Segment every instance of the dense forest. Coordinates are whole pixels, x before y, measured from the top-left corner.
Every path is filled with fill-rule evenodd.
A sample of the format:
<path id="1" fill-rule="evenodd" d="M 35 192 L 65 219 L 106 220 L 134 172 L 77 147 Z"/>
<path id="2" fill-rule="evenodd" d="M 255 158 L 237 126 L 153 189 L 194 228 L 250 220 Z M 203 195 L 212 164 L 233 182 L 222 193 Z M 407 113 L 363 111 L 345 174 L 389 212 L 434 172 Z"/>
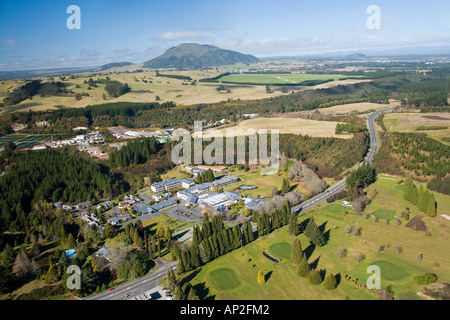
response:
<path id="1" fill-rule="evenodd" d="M 132 164 L 136 165 L 145 163 L 148 159 L 150 155 L 156 153 L 159 149 L 159 143 L 154 137 L 150 137 L 139 140 L 136 140 L 129 142 L 119 150 L 111 151 L 109 160 L 111 167 L 126 167 Z"/>
<path id="2" fill-rule="evenodd" d="M 16 152 L 8 160 L 9 166 L 4 176 L 0 177 L 0 206 L 1 210 L 0 221 L 0 228 L 5 229 L 17 230 L 25 227 L 28 222 L 27 214 L 34 210 L 39 210 L 44 202 L 53 202 L 60 201 L 73 203 L 106 197 L 111 197 L 124 191 L 125 186 L 109 174 L 107 167 L 85 161 L 80 156 L 52 150 L 45 150 L 36 152 Z"/>
<path id="3" fill-rule="evenodd" d="M 367 132 L 362 132 L 354 135 L 353 139 L 322 138 L 318 138 L 306 136 L 289 134 L 284 135 L 280 135 L 280 150 L 286 157 L 302 161 L 306 163 L 311 168 L 321 177 L 335 177 L 343 173 L 346 169 L 350 168 L 357 163 L 362 161 L 368 150 L 370 141 Z"/>
<path id="4" fill-rule="evenodd" d="M 429 137 L 423 133 L 410 133 L 384 132 L 381 134 L 382 146 L 379 152 L 375 157 L 374 162 L 376 168 L 381 172 L 403 175 L 405 172 L 409 172 L 416 180 L 429 180 L 432 178 L 440 179 L 446 176 L 450 171 L 450 146 L 445 145 Z"/>

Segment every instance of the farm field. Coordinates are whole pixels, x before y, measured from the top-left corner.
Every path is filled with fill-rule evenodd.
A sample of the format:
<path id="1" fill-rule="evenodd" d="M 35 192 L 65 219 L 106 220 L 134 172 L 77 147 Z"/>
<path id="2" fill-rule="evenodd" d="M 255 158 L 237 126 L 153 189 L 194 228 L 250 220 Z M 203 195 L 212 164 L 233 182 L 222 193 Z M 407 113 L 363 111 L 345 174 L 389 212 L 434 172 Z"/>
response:
<path id="1" fill-rule="evenodd" d="M 16 134 L 12 135 L 8 135 L 0 136 L 0 148 L 2 148 L 6 142 L 13 142 L 17 145 L 16 146 L 18 149 L 27 147 L 47 141 L 51 140 L 52 135 L 50 134 L 39 134 L 33 135 L 19 134 Z"/>
<path id="2" fill-rule="evenodd" d="M 450 137 L 450 115 L 443 113 L 388 113 L 384 116 L 383 123 L 388 131 L 401 132 L 409 132 L 424 133 L 433 138 L 445 144 L 450 145 L 450 141 L 443 141 L 442 138 Z M 425 129 L 428 128 L 433 130 L 416 130 L 421 127 Z M 431 128 L 435 126 L 437 130 Z"/>
<path id="3" fill-rule="evenodd" d="M 365 102 L 360 102 L 362 103 L 354 103 L 341 105 L 337 105 L 332 107 L 317 109 L 323 114 L 345 114 L 351 112 L 356 111 L 360 113 L 365 113 L 374 110 L 380 110 L 389 107 L 389 105 L 385 104 L 381 104 Z"/>
<path id="4" fill-rule="evenodd" d="M 61 81 L 66 85 L 67 90 L 71 90 L 75 93 L 88 93 L 90 97 L 84 97 L 80 100 L 75 99 L 74 94 L 59 96 L 45 94 L 44 98 L 39 91 L 30 99 L 25 100 L 16 105 L 0 108 L 0 115 L 16 112 L 52 110 L 63 108 L 86 107 L 84 106 L 114 102 L 154 102 L 159 95 L 161 102 L 173 101 L 178 105 L 189 105 L 201 103 L 215 103 L 232 99 L 249 100 L 273 97 L 288 94 L 293 90 L 309 90 L 368 81 L 363 79 L 359 80 L 353 79 L 332 82 L 310 87 L 302 87 L 298 86 L 291 88 L 284 94 L 280 88 L 272 88 L 272 93 L 268 94 L 263 86 L 236 84 L 229 84 L 223 85 L 232 92 L 217 92 L 218 83 L 212 83 L 198 82 L 198 80 L 216 76 L 221 73 L 209 71 L 161 71 L 162 74 L 182 75 L 191 77 L 192 81 L 185 81 L 178 79 L 163 77 L 156 77 L 156 71 L 145 71 L 114 74 L 99 74 L 93 77 L 94 80 L 108 76 L 112 80 L 116 80 L 123 83 L 127 83 L 131 91 L 117 98 L 103 98 L 105 84 L 100 84 L 96 87 L 90 87 L 83 81 L 88 81 L 91 76 L 81 75 L 71 80 L 68 76 L 63 82 L 59 77 L 55 77 L 53 81 Z M 7 93 L 24 84 L 24 80 L 10 80 L 0 82 L 0 100 L 7 96 Z M 49 77 L 43 77 L 43 81 L 51 81 Z M 196 85 L 190 85 L 193 80 L 197 80 Z"/>
<path id="5" fill-rule="evenodd" d="M 390 285 L 397 299 L 422 299 L 416 294 L 422 287 L 414 283 L 413 277 L 429 272 L 437 275 L 439 283 L 450 282 L 450 256 L 448 246 L 450 231 L 450 223 L 439 215 L 449 210 L 449 197 L 437 194 L 436 198 L 441 208 L 436 217 L 432 218 L 420 213 L 410 205 L 411 216 L 420 215 L 431 233 L 428 237 L 423 231 L 415 231 L 411 228 L 405 227 L 407 221 L 401 218 L 402 224 L 397 226 L 392 222 L 386 225 L 382 219 L 375 223 L 371 218 L 366 220 L 351 213 L 333 213 L 325 208 L 329 205 L 324 203 L 314 210 L 309 210 L 299 216 L 299 222 L 303 222 L 313 215 L 317 225 L 325 230 L 329 237 L 328 243 L 322 247 L 311 246 L 307 237 L 302 234 L 298 236 L 310 265 L 342 277 L 336 290 L 328 291 L 321 285 L 311 285 L 308 280 L 297 275 L 297 270 L 288 257 L 287 248 L 293 243 L 294 237 L 289 235 L 287 226 L 227 254 L 207 264 L 197 271 L 193 271 L 193 285 L 204 286 L 209 289 L 207 295 L 219 300 L 229 300 L 253 298 L 260 299 L 377 299 L 377 297 L 348 283 L 343 277 L 345 273 L 365 285 L 368 277 L 367 266 L 378 265 L 381 271 L 381 287 Z M 402 191 L 394 180 L 380 179 L 374 184 L 378 193 L 369 207 L 364 211 L 370 213 L 387 201 L 391 204 L 396 216 L 400 217 L 401 210 L 405 210 L 407 204 L 401 201 Z M 227 274 L 234 274 L 234 282 L 239 284 L 230 288 L 224 288 L 212 281 L 210 277 L 223 268 L 232 269 Z M 360 229 L 361 234 L 357 236 L 344 232 L 347 224 L 353 225 Z M 258 270 L 262 270 L 266 275 L 266 283 L 262 285 L 255 284 Z M 261 254 L 266 250 L 276 258 L 281 259 L 280 263 L 274 263 Z M 340 259 L 335 255 L 339 248 L 346 249 L 346 256 Z M 366 257 L 358 263 L 355 258 L 360 252 Z M 423 253 L 423 261 L 417 262 L 417 256 L 419 252 Z M 383 250 L 377 252 L 377 245 L 384 246 Z M 397 247 L 401 247 L 403 251 L 397 255 Z M 334 204 L 339 205 L 340 200 Z"/>
<path id="6" fill-rule="evenodd" d="M 245 132 L 249 129 L 253 129 L 257 132 L 261 129 L 266 129 L 268 133 L 271 130 L 279 130 L 280 134 L 297 134 L 307 135 L 313 137 L 332 137 L 344 139 L 350 139 L 354 136 L 351 134 L 336 134 L 335 129 L 338 122 L 330 121 L 321 121 L 305 119 L 278 117 L 271 118 L 258 118 L 245 120 L 234 126 L 220 129 L 220 131 L 223 136 L 236 135 L 231 132 L 227 134 L 227 130 L 237 130 L 241 129 Z M 212 137 L 217 134 L 213 131 L 206 131 L 203 133 L 205 137 Z"/>
<path id="7" fill-rule="evenodd" d="M 265 85 L 281 85 L 286 84 L 290 85 L 295 84 L 300 85 L 306 81 L 312 81 L 317 80 L 319 81 L 330 80 L 334 81 L 341 80 L 347 77 L 347 76 L 336 74 L 309 74 L 291 73 L 269 74 L 264 74 L 233 74 L 225 76 L 220 78 L 219 81 L 223 83 L 249 83 Z"/>

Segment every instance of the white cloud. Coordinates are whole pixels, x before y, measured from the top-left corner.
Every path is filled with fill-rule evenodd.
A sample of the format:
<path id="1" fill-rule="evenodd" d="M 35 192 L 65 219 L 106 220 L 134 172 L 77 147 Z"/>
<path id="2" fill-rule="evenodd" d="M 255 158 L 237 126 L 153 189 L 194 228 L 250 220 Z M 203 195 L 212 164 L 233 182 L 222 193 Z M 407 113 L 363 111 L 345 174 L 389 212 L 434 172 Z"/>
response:
<path id="1" fill-rule="evenodd" d="M 15 47 L 17 45 L 15 41 L 12 39 L 9 39 L 3 43 L 8 46 Z"/>
<path id="2" fill-rule="evenodd" d="M 197 31 L 178 31 L 176 32 L 167 32 L 159 36 L 154 37 L 154 40 L 162 42 L 173 41 L 204 41 L 213 40 L 208 36 L 201 32 Z"/>

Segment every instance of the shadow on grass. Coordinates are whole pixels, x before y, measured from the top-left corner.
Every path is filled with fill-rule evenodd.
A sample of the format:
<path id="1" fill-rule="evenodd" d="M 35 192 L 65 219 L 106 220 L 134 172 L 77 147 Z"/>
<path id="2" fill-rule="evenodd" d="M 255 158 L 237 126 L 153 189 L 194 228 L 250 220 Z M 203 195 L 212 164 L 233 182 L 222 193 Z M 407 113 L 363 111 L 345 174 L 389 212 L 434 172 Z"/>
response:
<path id="1" fill-rule="evenodd" d="M 201 282 L 203 283 L 199 283 L 193 286 L 193 288 L 197 294 L 200 300 L 215 300 L 215 295 L 209 295 L 209 288 L 207 288 L 205 282 Z"/>
<path id="2" fill-rule="evenodd" d="M 186 276 L 181 279 L 180 281 L 180 285 L 182 286 L 187 283 L 188 283 L 194 279 L 202 269 L 200 268 L 198 268 Z"/>
<path id="3" fill-rule="evenodd" d="M 267 282 L 270 278 L 273 272 L 274 271 L 269 271 L 265 276 L 265 282 Z"/>
<path id="4" fill-rule="evenodd" d="M 321 256 L 318 256 L 320 257 L 316 257 L 318 258 L 316 259 L 311 263 L 309 264 L 311 269 L 317 269 L 319 261 Z"/>
<path id="5" fill-rule="evenodd" d="M 309 259 L 312 255 L 316 247 L 313 243 L 309 243 L 311 244 L 303 251 L 306 256 L 307 259 Z"/>

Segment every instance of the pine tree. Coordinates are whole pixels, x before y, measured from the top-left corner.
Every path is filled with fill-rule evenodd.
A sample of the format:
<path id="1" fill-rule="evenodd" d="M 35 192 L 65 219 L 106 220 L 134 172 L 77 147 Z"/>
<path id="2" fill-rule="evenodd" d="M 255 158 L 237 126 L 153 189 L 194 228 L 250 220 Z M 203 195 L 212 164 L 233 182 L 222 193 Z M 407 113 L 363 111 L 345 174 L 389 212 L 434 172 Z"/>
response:
<path id="1" fill-rule="evenodd" d="M 404 186 L 403 198 L 408 201 L 411 201 L 412 192 L 413 186 L 413 182 L 411 177 L 409 176 L 408 175 L 405 179 Z"/>
<path id="2" fill-rule="evenodd" d="M 184 262 L 182 258 L 182 256 L 181 254 L 177 265 L 177 271 L 180 275 L 181 274 L 185 272 L 185 267 Z"/>
<path id="3" fill-rule="evenodd" d="M 315 269 L 314 269 L 310 271 L 310 272 L 307 276 L 308 279 L 311 284 L 316 285 L 320 284 L 323 280 L 322 277 L 321 272 Z"/>
<path id="4" fill-rule="evenodd" d="M 298 266 L 300 263 L 302 259 L 303 253 L 301 244 L 300 240 L 296 238 L 293 243 L 292 249 L 291 250 L 291 254 L 292 262 Z"/>
<path id="5" fill-rule="evenodd" d="M 207 213 L 204 213 L 202 217 L 202 228 L 203 238 L 205 239 L 211 236 L 212 234 L 211 224 L 208 217 Z"/>
<path id="6" fill-rule="evenodd" d="M 324 287 L 329 290 L 332 290 L 336 288 L 337 286 L 337 282 L 336 278 L 333 274 L 329 273 L 325 278 L 324 283 Z"/>
<path id="7" fill-rule="evenodd" d="M 49 268 L 46 274 L 45 279 L 44 278 L 45 283 L 49 284 L 56 280 L 57 280 L 57 271 L 53 263 L 51 263 Z"/>
<path id="8" fill-rule="evenodd" d="M 224 252 L 226 253 L 230 251 L 231 247 L 231 245 L 228 231 L 225 229 L 224 229 L 221 231 L 223 243 L 224 248 Z"/>
<path id="9" fill-rule="evenodd" d="M 304 255 L 303 253 L 302 258 L 299 264 L 298 271 L 298 275 L 302 277 L 307 277 L 310 272 L 310 267 L 305 254 Z"/>
<path id="10" fill-rule="evenodd" d="M 426 206 L 426 201 L 425 203 L 426 197 L 426 191 L 424 191 L 423 185 L 421 185 L 419 191 L 418 195 L 418 199 L 417 204 L 416 204 L 420 211 L 424 211 L 425 210 L 424 205 Z"/>
<path id="11" fill-rule="evenodd" d="M 190 254 L 191 264 L 192 268 L 196 268 L 200 266 L 200 262 L 198 254 L 198 247 L 194 246 L 193 245 L 190 249 Z"/>
<path id="12" fill-rule="evenodd" d="M 265 276 L 263 271 L 261 270 L 259 270 L 257 276 L 257 283 L 261 285 L 265 283 Z"/>
<path id="13" fill-rule="evenodd" d="M 419 197 L 419 193 L 417 188 L 413 183 L 413 186 L 411 190 L 411 200 L 410 202 L 415 205 L 417 205 L 417 204 Z"/>
<path id="14" fill-rule="evenodd" d="M 254 239 L 252 226 L 250 222 L 249 221 L 246 225 L 247 229 L 247 231 L 249 242 L 252 242 Z"/>
<path id="15" fill-rule="evenodd" d="M 430 193 L 429 197 L 428 198 L 428 202 L 426 212 L 427 215 L 431 217 L 435 217 L 436 215 L 436 203 L 434 193 Z"/>
<path id="16" fill-rule="evenodd" d="M 212 250 L 210 244 L 209 239 L 206 239 L 202 241 L 202 246 L 205 253 L 205 262 L 208 262 L 212 260 Z"/>
<path id="17" fill-rule="evenodd" d="M 300 234 L 300 227 L 298 223 L 297 222 L 297 216 L 293 211 L 290 215 L 289 224 L 289 234 L 292 235 L 296 236 Z"/>
<path id="18" fill-rule="evenodd" d="M 164 236 L 167 242 L 168 242 L 169 244 L 172 239 L 172 234 L 169 226 L 167 226 L 165 230 L 165 232 Z"/>
<path id="19" fill-rule="evenodd" d="M 284 194 L 290 191 L 291 186 L 288 178 L 284 178 L 282 184 L 281 193 Z"/>
<path id="20" fill-rule="evenodd" d="M 310 239 L 313 229 L 318 226 L 316 225 L 313 217 L 312 216 L 309 220 L 304 232 L 305 236 L 309 237 Z"/>

